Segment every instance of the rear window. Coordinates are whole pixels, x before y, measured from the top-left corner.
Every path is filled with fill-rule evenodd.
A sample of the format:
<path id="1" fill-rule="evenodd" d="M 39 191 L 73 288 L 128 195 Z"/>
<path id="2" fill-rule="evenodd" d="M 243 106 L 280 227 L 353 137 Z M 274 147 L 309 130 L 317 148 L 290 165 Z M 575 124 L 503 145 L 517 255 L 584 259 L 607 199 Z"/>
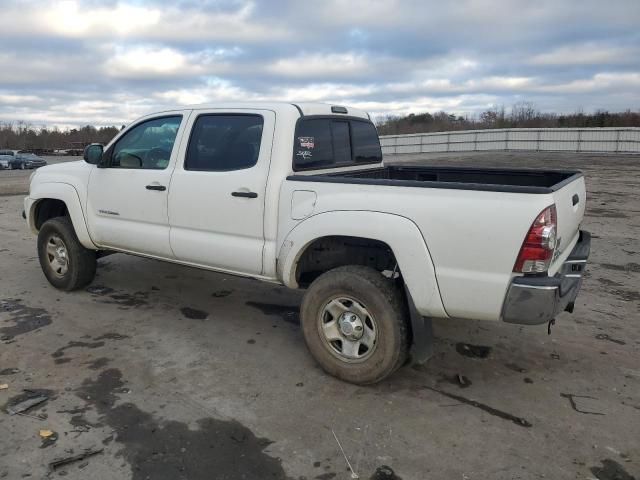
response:
<path id="1" fill-rule="evenodd" d="M 358 120 L 337 118 L 304 118 L 298 121 L 294 142 L 293 163 L 294 170 L 331 168 L 371 163 L 378 163 L 382 161 L 382 154 L 376 129 L 372 123 Z"/>

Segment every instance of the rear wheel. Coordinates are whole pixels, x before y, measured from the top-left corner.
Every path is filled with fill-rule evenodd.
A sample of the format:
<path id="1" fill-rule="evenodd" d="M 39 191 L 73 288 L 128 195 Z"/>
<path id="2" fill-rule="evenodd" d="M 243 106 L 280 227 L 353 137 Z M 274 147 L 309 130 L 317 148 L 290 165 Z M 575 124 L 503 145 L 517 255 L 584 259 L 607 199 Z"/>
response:
<path id="1" fill-rule="evenodd" d="M 38 251 L 41 267 L 48 281 L 56 288 L 67 291 L 76 290 L 90 283 L 95 276 L 96 268 L 96 253 L 84 247 L 79 241 L 76 235 L 69 217 L 56 217 L 45 222 L 40 229 L 38 236 Z"/>
<path id="2" fill-rule="evenodd" d="M 348 382 L 359 384 L 370 384 L 380 381 L 395 371 L 407 358 L 409 346 L 408 314 L 402 293 L 393 282 L 374 269 L 368 267 L 352 265 L 337 268 L 323 274 L 314 281 L 306 292 L 301 309 L 301 320 L 304 337 L 310 352 L 326 372 Z"/>

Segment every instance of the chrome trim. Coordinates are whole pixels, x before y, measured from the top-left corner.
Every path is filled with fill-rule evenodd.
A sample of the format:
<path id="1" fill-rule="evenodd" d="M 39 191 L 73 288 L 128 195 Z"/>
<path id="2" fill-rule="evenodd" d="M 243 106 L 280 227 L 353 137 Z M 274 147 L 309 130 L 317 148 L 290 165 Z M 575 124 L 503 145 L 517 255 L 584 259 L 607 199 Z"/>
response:
<path id="1" fill-rule="evenodd" d="M 517 276 L 512 279 L 507 292 L 503 306 L 502 315 L 502 321 L 509 323 L 531 325 L 542 324 L 551 321 L 560 313 L 564 311 L 573 311 L 574 303 L 580 289 L 586 268 L 586 259 L 580 258 L 565 261 L 554 277 L 542 276 Z M 575 246 L 571 253 L 577 256 L 589 255 L 590 245 L 590 235 L 586 232 L 581 232 L 580 240 Z"/>
<path id="2" fill-rule="evenodd" d="M 559 287 L 555 286 L 542 286 L 530 285 L 512 284 L 511 287 L 514 288 L 532 289 L 541 290 L 555 290 Z"/>

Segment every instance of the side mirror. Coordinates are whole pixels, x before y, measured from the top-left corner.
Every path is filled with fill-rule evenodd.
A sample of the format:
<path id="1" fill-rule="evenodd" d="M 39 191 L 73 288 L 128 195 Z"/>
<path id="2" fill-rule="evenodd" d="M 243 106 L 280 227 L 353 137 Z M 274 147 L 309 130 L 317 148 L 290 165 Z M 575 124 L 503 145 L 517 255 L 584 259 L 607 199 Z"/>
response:
<path id="1" fill-rule="evenodd" d="M 102 144 L 94 143 L 87 146 L 84 150 L 83 157 L 86 162 L 90 164 L 97 165 L 100 161 L 102 157 L 103 151 L 104 148 Z"/>

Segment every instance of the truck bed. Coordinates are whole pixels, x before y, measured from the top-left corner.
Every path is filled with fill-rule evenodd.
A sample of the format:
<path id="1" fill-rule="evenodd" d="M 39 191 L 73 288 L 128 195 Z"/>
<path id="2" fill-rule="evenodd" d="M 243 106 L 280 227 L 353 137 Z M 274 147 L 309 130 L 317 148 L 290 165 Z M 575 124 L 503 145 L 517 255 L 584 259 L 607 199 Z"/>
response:
<path id="1" fill-rule="evenodd" d="M 321 174 L 304 175 L 298 174 L 289 176 L 288 180 L 335 183 L 416 187 L 490 191 L 503 192 L 543 194 L 553 193 L 583 175 L 578 171 L 570 171 L 527 169 L 512 169 L 424 166 L 399 166 L 395 165 L 370 169 Z"/>

